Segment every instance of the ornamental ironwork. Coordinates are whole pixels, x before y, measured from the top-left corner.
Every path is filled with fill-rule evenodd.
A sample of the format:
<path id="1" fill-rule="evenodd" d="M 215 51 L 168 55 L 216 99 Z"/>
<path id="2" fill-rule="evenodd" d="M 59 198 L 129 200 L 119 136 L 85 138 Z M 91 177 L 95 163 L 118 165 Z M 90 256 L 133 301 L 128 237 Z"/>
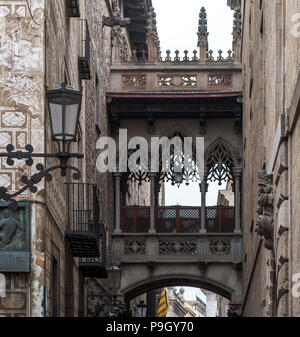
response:
<path id="1" fill-rule="evenodd" d="M 207 181 L 216 182 L 221 186 L 223 182 L 227 182 L 228 180 L 232 180 L 233 174 L 234 160 L 232 154 L 224 144 L 218 143 L 213 148 L 208 155 L 206 163 L 206 166 L 208 170 Z"/>
<path id="2" fill-rule="evenodd" d="M 61 162 L 57 165 L 47 168 L 41 163 L 37 164 L 36 167 L 37 173 L 30 177 L 24 174 L 21 178 L 21 182 L 25 185 L 19 190 L 10 194 L 8 193 L 8 189 L 4 187 L 0 187 L 0 199 L 10 202 L 10 208 L 17 209 L 18 203 L 14 198 L 22 194 L 28 189 L 31 193 L 35 193 L 39 190 L 36 186 L 43 178 L 48 182 L 52 181 L 52 172 L 58 169 L 62 170 L 61 171 L 61 175 L 65 178 L 67 170 L 71 170 L 75 172 L 73 175 L 73 180 L 79 180 L 81 177 L 81 173 L 79 169 L 73 166 L 68 165 L 69 159 L 74 158 L 80 159 L 85 156 L 81 153 L 69 153 L 64 150 L 55 154 L 39 153 L 35 153 L 32 145 L 29 144 L 25 146 L 26 152 L 20 151 L 14 151 L 15 147 L 11 144 L 6 147 L 7 153 L 0 153 L 0 158 L 7 158 L 6 162 L 8 166 L 13 167 L 15 163 L 15 160 L 20 160 L 25 159 L 26 166 L 33 166 L 34 163 L 33 158 L 57 158 Z"/>

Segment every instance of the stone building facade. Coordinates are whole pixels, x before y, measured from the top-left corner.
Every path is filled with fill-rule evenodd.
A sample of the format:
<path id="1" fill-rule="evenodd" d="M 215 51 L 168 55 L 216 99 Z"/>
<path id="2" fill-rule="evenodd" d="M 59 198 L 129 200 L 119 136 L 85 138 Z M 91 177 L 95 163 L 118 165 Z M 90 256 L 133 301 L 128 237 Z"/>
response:
<path id="1" fill-rule="evenodd" d="M 0 103 L 1 124 L 0 129 L 0 145 L 2 153 L 8 144 L 13 144 L 17 150 L 25 150 L 25 144 L 32 144 L 36 153 L 54 153 L 58 150 L 55 142 L 51 141 L 50 126 L 45 97 L 45 85 L 51 89 L 56 85 L 65 82 L 78 90 L 83 87 L 83 97 L 77 142 L 71 145 L 70 152 L 85 152 L 85 157 L 82 161 L 75 160 L 71 163 L 82 170 L 81 183 L 96 183 L 99 190 L 101 220 L 106 228 L 107 238 L 113 225 L 114 218 L 113 207 L 113 182 L 111 174 L 97 176 L 95 163 L 96 157 L 96 142 L 101 135 L 109 135 L 110 131 L 106 111 L 106 91 L 110 88 L 111 28 L 102 26 L 102 16 L 113 17 L 112 1 L 77 1 L 80 15 L 73 15 L 70 10 L 70 1 L 42 0 L 17 1 L 3 0 L 0 4 L 0 90 L 1 94 Z M 73 257 L 64 234 L 67 227 L 67 200 L 65 183 L 72 182 L 72 175 L 62 178 L 58 169 L 53 174 L 52 182 L 39 182 L 37 193 L 25 192 L 17 199 L 21 202 L 17 211 L 9 210 L 6 203 L 0 203 L 1 235 L 0 252 L 1 256 L 0 271 L 6 278 L 6 298 L 0 298 L 0 316 L 8 317 L 33 316 L 99 316 L 107 314 L 107 304 L 110 300 L 109 289 L 106 280 L 84 278 L 79 269 L 79 259 Z M 16 160 L 12 168 L 7 166 L 5 160 L 1 159 L 0 183 L 11 192 L 19 190 L 22 185 L 20 178 L 23 174 L 30 176 L 37 172 L 35 166 L 27 167 L 24 160 Z M 90 44 L 90 79 L 82 79 L 78 59 L 82 42 L 82 26 L 86 24 L 89 30 Z M 3 239 L 6 218 L 14 219 L 18 225 L 12 241 L 6 243 Z M 50 167 L 56 163 L 56 159 L 34 161 Z M 21 255 L 23 264 L 14 264 Z"/>
<path id="2" fill-rule="evenodd" d="M 32 144 L 36 153 L 54 153 L 58 151 L 56 143 L 51 141 L 50 123 L 45 102 L 45 86 L 51 88 L 65 81 L 76 89 L 84 89 L 77 142 L 71 145 L 70 151 L 86 153 L 83 161 L 71 160 L 82 172 L 80 183 L 94 184 L 98 190 L 100 220 L 105 227 L 107 264 L 111 263 L 111 233 L 115 225 L 114 182 L 111 174 L 99 175 L 96 171 L 97 141 L 100 136 L 114 135 L 121 123 L 113 111 L 109 122 L 107 106 L 113 99 L 106 92 L 125 89 L 116 87 L 118 67 L 122 67 L 122 62 L 147 57 L 149 62 L 154 62 L 159 50 L 159 43 L 151 0 L 121 1 L 116 0 L 76 1 L 80 14 L 70 11 L 70 1 L 44 0 L 0 0 L 0 151 L 5 152 L 7 144 L 13 144 L 16 150 L 25 151 L 26 144 Z M 236 8 L 233 37 L 235 62 L 234 72 L 239 72 L 241 61 L 243 68 L 244 87 L 243 102 L 243 168 L 241 197 L 244 250 L 243 263 L 243 300 L 236 302 L 228 312 L 245 316 L 300 316 L 297 281 L 300 272 L 299 231 L 298 221 L 300 214 L 298 183 L 299 177 L 299 165 L 298 155 L 300 127 L 298 117 L 300 94 L 300 45 L 299 32 L 300 2 L 293 0 L 255 0 L 251 1 L 227 0 L 232 9 Z M 17 210 L 11 210 L 5 202 L 0 202 L 0 277 L 5 277 L 6 297 L 0 297 L 0 317 L 44 316 L 107 316 L 111 299 L 109 283 L 104 279 L 85 278 L 80 269 L 80 260 L 73 256 L 65 235 L 69 225 L 66 183 L 72 182 L 71 174 L 62 179 L 59 171 L 55 171 L 51 182 L 42 181 L 37 184 L 37 194 L 27 190 L 18 198 L 19 206 Z M 38 172 L 37 166 L 27 166 L 24 160 L 16 160 L 11 167 L 1 158 L 0 185 L 12 193 L 22 188 L 21 175 L 31 176 Z M 124 199 L 131 205 L 149 205 L 149 186 L 137 192 L 137 187 L 133 183 Z M 128 29 L 103 20 L 103 16 L 116 18 L 134 16 L 142 19 L 140 25 L 133 25 Z M 84 79 L 77 58 L 89 40 L 89 75 Z M 200 42 L 200 62 L 206 63 L 207 31 L 205 25 L 199 30 Z M 240 127 L 239 110 L 236 117 L 222 128 L 222 131 Z M 153 121 L 150 114 L 142 130 L 153 131 Z M 55 159 L 39 160 L 34 163 L 40 163 L 47 167 L 56 164 Z M 234 136 L 233 143 L 240 150 L 240 134 Z M 131 76 L 133 88 L 139 77 Z M 133 50 L 144 51 L 142 55 L 133 54 Z M 189 122 L 186 126 L 190 133 L 193 128 Z M 111 75 L 111 63 L 115 67 Z M 241 100 L 239 92 L 235 99 Z M 238 76 L 237 88 L 241 81 Z M 166 127 L 161 123 L 163 132 Z"/>
<path id="3" fill-rule="evenodd" d="M 299 137 L 300 127 L 298 118 L 299 104 L 299 73 L 300 57 L 299 22 L 300 2 L 292 0 L 278 1 L 255 0 L 242 2 L 241 12 L 243 17 L 242 59 L 244 75 L 244 145 L 243 205 L 244 261 L 243 265 L 244 279 L 244 293 L 243 316 L 300 316 L 299 300 L 297 296 L 297 273 L 299 273 L 299 174 Z"/>

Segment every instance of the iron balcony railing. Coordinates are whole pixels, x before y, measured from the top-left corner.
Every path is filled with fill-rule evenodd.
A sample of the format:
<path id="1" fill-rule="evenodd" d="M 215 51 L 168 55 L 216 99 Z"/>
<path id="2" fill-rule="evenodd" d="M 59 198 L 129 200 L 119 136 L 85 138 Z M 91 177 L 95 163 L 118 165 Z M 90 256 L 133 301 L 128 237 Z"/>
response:
<path id="1" fill-rule="evenodd" d="M 82 80 L 87 80 L 91 79 L 90 66 L 90 36 L 89 32 L 88 23 L 86 19 L 79 19 L 80 27 L 80 36 L 79 51 L 78 58 L 79 70 L 80 76 Z"/>
<path id="2" fill-rule="evenodd" d="M 101 258 L 103 263 L 105 263 L 106 255 L 106 237 L 104 225 L 100 220 L 100 213 L 98 193 L 98 189 L 94 184 L 80 183 L 66 183 L 67 195 L 67 223 L 66 236 L 69 241 L 74 257 L 91 258 Z"/>
<path id="3" fill-rule="evenodd" d="M 199 233 L 201 229 L 201 207 L 155 207 L 155 227 L 157 233 Z M 235 228 L 235 207 L 215 206 L 217 207 L 206 207 L 206 219 L 205 228 L 208 233 L 233 233 Z M 121 207 L 121 229 L 123 233 L 148 233 L 150 228 L 150 207 L 136 206 Z"/>

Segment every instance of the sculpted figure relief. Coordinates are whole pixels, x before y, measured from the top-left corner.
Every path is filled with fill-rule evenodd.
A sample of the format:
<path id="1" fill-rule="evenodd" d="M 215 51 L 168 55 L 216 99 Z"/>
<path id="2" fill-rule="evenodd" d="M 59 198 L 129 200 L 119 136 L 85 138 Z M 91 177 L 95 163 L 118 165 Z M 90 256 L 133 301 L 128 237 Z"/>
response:
<path id="1" fill-rule="evenodd" d="M 17 236 L 17 235 L 19 231 L 24 232 L 24 228 L 21 225 L 16 219 L 12 218 L 6 218 L 0 221 L 0 250 L 6 248 L 16 240 Z"/>
<path id="2" fill-rule="evenodd" d="M 273 215 L 273 199 L 274 201 L 273 192 L 273 179 L 272 175 L 269 175 L 263 170 L 259 172 L 259 189 L 258 191 L 259 195 L 257 212 L 259 216 L 256 223 L 257 229 L 256 227 L 256 232 L 265 239 L 265 247 L 268 249 L 272 249 L 273 245 L 273 234 L 274 230 Z"/>

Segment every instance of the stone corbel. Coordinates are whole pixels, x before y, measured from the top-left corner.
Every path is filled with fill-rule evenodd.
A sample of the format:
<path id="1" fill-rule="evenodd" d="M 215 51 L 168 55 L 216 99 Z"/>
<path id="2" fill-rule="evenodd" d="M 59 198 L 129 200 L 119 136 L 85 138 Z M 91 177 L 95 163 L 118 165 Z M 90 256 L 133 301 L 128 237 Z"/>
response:
<path id="1" fill-rule="evenodd" d="M 120 120 L 119 115 L 117 111 L 111 111 L 111 122 L 114 133 L 116 133 L 117 134 L 119 130 L 120 126 Z"/>
<path id="2" fill-rule="evenodd" d="M 151 135 L 155 133 L 155 120 L 154 113 L 150 111 L 149 112 L 148 110 L 147 115 L 148 131 Z"/>
<path id="3" fill-rule="evenodd" d="M 242 113 L 240 108 L 237 108 L 237 110 L 234 115 L 234 132 L 237 134 L 241 134 L 242 128 Z"/>
<path id="4" fill-rule="evenodd" d="M 102 19 L 102 27 L 106 26 L 111 27 L 111 28 L 116 26 L 125 27 L 131 24 L 131 19 L 129 18 L 113 17 L 109 17 L 103 16 Z"/>
<path id="5" fill-rule="evenodd" d="M 202 135 L 202 136 L 206 135 L 207 131 L 207 124 L 206 115 L 203 111 L 200 115 L 200 135 Z"/>
<path id="6" fill-rule="evenodd" d="M 242 305 L 243 304 L 239 303 L 232 302 L 229 304 L 228 317 L 241 317 L 242 313 Z"/>

